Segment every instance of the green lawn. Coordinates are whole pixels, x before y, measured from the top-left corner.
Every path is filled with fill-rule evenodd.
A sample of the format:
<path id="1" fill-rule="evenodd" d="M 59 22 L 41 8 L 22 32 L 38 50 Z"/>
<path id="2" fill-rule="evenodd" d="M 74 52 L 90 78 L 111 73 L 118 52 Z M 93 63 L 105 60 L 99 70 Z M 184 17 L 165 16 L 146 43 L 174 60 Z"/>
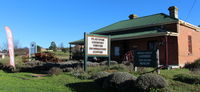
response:
<path id="1" fill-rule="evenodd" d="M 83 80 L 73 77 L 70 75 L 66 74 L 62 74 L 57 76 L 39 77 L 40 78 L 32 77 L 29 75 L 32 73 L 6 73 L 0 70 L 0 92 L 104 92 L 107 90 L 102 89 L 98 86 L 91 80 Z"/>
<path id="2" fill-rule="evenodd" d="M 0 70 L 0 92 L 112 92 L 111 90 L 107 89 L 103 89 L 98 86 L 91 80 L 82 80 L 72 76 L 71 75 L 67 73 L 56 76 L 38 77 L 40 78 L 32 77 L 29 75 L 33 73 L 6 73 Z M 161 75 L 166 78 L 169 84 L 169 85 L 168 89 L 172 91 L 170 92 L 200 92 L 200 85 L 189 84 L 173 80 L 173 76 L 182 73 L 189 73 L 189 70 L 185 69 L 178 69 L 174 70 L 161 70 Z M 96 72 L 102 69 L 99 68 L 95 70 L 95 68 L 88 68 L 92 70 L 88 70 L 89 72 L 94 71 Z M 139 75 L 139 73 L 133 73 L 132 71 L 133 76 L 135 74 Z"/>

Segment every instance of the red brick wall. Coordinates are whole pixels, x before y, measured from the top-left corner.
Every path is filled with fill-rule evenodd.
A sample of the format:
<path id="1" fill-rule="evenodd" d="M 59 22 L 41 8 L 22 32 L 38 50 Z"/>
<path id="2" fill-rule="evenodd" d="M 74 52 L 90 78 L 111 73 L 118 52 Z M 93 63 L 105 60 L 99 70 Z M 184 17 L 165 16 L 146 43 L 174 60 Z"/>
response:
<path id="1" fill-rule="evenodd" d="M 180 66 L 183 66 L 185 63 L 190 62 L 196 61 L 195 60 L 200 58 L 200 32 L 196 31 L 195 30 L 182 25 L 180 25 L 179 28 L 179 33 L 178 42 L 179 46 L 178 44 L 179 50 L 179 62 Z M 192 52 L 193 53 L 189 54 L 188 49 L 188 36 L 191 35 L 192 37 Z"/>

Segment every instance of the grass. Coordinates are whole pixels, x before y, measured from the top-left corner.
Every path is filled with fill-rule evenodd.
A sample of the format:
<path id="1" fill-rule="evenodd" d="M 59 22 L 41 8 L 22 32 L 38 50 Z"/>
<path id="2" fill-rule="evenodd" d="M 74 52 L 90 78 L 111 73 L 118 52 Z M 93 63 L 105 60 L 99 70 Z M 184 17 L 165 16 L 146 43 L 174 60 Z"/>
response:
<path id="1" fill-rule="evenodd" d="M 56 76 L 38 77 L 40 78 L 34 77 L 32 77 L 29 75 L 33 73 L 6 73 L 0 70 L 0 92 L 113 92 L 109 89 L 103 89 L 101 88 L 93 82 L 93 80 L 84 79 L 80 79 L 73 76 L 68 73 L 66 73 Z M 185 74 L 189 73 L 189 70 L 185 69 L 178 69 L 174 70 L 161 70 L 161 75 L 166 78 L 169 84 L 169 85 L 168 89 L 172 92 L 199 92 L 200 86 L 200 85 L 190 84 L 185 83 L 173 80 L 173 77 L 178 74 Z M 88 68 L 88 72 L 96 72 L 101 71 L 108 68 L 104 67 L 102 68 L 98 67 L 96 68 Z M 130 72 L 135 75 L 134 72 Z"/>
<path id="2" fill-rule="evenodd" d="M 173 80 L 174 76 L 180 74 L 188 74 L 191 72 L 187 69 L 176 69 L 174 70 L 161 70 L 161 75 L 165 78 L 166 78 L 169 84 L 169 89 L 173 92 L 199 92 L 200 86 L 200 85 L 193 84 L 189 84 Z"/>
<path id="3" fill-rule="evenodd" d="M 18 66 L 19 66 L 23 65 L 22 58 L 21 56 L 16 56 L 15 59 L 15 65 Z M 0 64 L 1 63 L 5 65 L 9 65 L 10 58 L 7 56 L 5 58 L 0 60 Z"/>
<path id="4" fill-rule="evenodd" d="M 51 76 L 38 78 L 29 76 L 32 73 L 6 73 L 2 71 L 0 71 L 0 92 L 107 92 L 105 91 L 110 92 L 109 90 L 107 91 L 106 89 L 102 89 L 98 86 L 91 80 L 82 80 L 74 77 L 68 74 L 63 74 L 56 76 Z"/>
<path id="5" fill-rule="evenodd" d="M 63 53 L 65 52 L 59 51 L 57 51 L 52 53 L 56 54 L 54 55 L 60 59 L 69 59 L 69 52 Z"/>
<path id="6" fill-rule="evenodd" d="M 33 73 L 6 73 L 0 70 L 0 92 L 112 92 L 111 90 L 107 89 L 103 89 L 101 88 L 92 81 L 94 80 L 82 79 L 75 77 L 68 73 L 66 73 L 56 76 L 41 77 L 39 78 L 28 76 Z M 169 85 L 168 88 L 171 92 L 200 92 L 199 89 L 200 89 L 200 85 L 196 84 L 190 84 L 174 80 L 173 80 L 175 75 L 182 74 L 190 74 L 190 71 L 187 69 L 176 69 L 172 70 L 161 70 L 161 74 L 160 75 L 164 77 L 168 82 Z M 86 73 L 87 76 L 95 73 L 101 71 L 115 72 L 116 71 L 125 71 L 129 72 L 134 75 L 138 76 L 142 73 L 141 72 L 136 72 L 128 71 L 128 69 L 124 69 L 125 67 L 117 65 L 109 67 L 112 70 L 108 70 L 108 67 L 106 66 L 88 67 L 88 73 Z M 16 57 L 16 64 L 20 64 L 22 63 L 20 57 Z M 0 61 L 0 62 L 5 64 L 10 60 L 7 56 L 6 59 Z M 146 68 L 142 70 L 147 72 L 152 70 L 152 68 Z"/>

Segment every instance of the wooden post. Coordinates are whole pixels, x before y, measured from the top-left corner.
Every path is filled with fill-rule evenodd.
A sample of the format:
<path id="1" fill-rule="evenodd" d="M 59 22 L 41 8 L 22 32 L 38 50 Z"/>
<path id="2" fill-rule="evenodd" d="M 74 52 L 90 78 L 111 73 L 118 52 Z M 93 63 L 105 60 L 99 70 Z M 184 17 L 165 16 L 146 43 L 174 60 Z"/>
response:
<path id="1" fill-rule="evenodd" d="M 157 73 L 160 74 L 160 70 L 159 67 L 160 63 L 159 56 L 159 50 L 158 48 L 156 52 L 157 62 L 157 66 L 158 70 L 157 68 Z"/>
<path id="2" fill-rule="evenodd" d="M 110 70 L 110 66 L 111 56 L 111 39 L 109 34 L 108 39 L 108 66 Z"/>
<path id="3" fill-rule="evenodd" d="M 69 53 L 70 51 L 69 59 L 72 60 L 72 48 L 70 43 L 70 48 Z"/>
<path id="4" fill-rule="evenodd" d="M 84 70 L 86 73 L 87 69 L 87 57 L 88 59 L 87 54 L 87 35 L 85 31 L 84 36 Z"/>

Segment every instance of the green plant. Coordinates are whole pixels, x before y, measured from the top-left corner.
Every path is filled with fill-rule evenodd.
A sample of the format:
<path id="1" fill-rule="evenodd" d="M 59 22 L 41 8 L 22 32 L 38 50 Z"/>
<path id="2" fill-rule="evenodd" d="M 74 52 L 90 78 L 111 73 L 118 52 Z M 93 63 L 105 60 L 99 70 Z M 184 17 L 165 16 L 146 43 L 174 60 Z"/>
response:
<path id="1" fill-rule="evenodd" d="M 136 83 L 136 87 L 141 90 L 144 91 L 148 91 L 152 88 L 165 88 L 167 85 L 167 83 L 165 79 L 161 76 L 156 74 L 148 73 L 146 74 L 144 74 L 138 77 Z"/>
<path id="2" fill-rule="evenodd" d="M 136 77 L 130 74 L 131 73 L 123 72 L 116 72 L 110 75 L 104 80 L 103 87 L 106 88 L 113 88 L 119 91 L 122 91 L 133 90 L 136 78 Z"/>
<path id="3" fill-rule="evenodd" d="M 187 83 L 192 84 L 200 84 L 200 76 L 199 75 L 189 74 L 179 74 L 174 76 L 174 80 L 175 80 Z"/>
<path id="4" fill-rule="evenodd" d="M 53 75 L 58 75 L 64 72 L 63 71 L 63 70 L 57 67 L 52 67 L 48 72 L 48 74 Z"/>
<path id="5" fill-rule="evenodd" d="M 200 59 L 197 60 L 191 63 L 186 63 L 184 67 L 190 69 L 191 71 L 195 71 L 196 70 L 200 71 Z"/>
<path id="6" fill-rule="evenodd" d="M 129 70 L 127 66 L 123 64 L 118 64 L 120 65 L 114 65 L 109 69 L 111 70 L 115 70 L 123 72 L 128 72 Z"/>
<path id="7" fill-rule="evenodd" d="M 93 78 L 95 82 L 101 86 L 102 86 L 102 85 L 104 81 L 110 74 L 111 73 L 105 72 L 99 72 L 91 76 L 92 80 Z"/>

